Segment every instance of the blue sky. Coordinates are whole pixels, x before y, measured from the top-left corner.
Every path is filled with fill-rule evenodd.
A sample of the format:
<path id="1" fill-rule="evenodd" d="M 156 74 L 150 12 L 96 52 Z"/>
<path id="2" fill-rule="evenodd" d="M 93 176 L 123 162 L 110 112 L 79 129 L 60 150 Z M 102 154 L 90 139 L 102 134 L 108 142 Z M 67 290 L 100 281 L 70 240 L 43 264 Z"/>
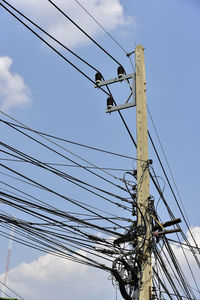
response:
<path id="1" fill-rule="evenodd" d="M 182 198 L 191 226 L 199 226 L 199 169 L 200 165 L 199 150 L 199 129 L 200 125 L 199 112 L 199 76 L 200 62 L 199 58 L 200 48 L 199 30 L 200 26 L 200 3 L 196 0 L 140 1 L 132 0 L 123 1 L 115 0 L 109 1 L 79 0 L 117 40 L 129 52 L 133 51 L 136 44 L 141 43 L 145 48 L 145 56 L 147 87 L 147 101 Z M 0 107 L 13 117 L 32 128 L 78 142 L 129 155 L 136 156 L 135 150 L 127 133 L 117 113 L 110 115 L 105 114 L 106 102 L 106 95 L 93 87 L 91 83 L 29 32 L 2 8 L 0 10 Z M 93 44 L 72 27 L 63 17 L 54 10 L 48 2 L 18 0 L 10 2 L 62 40 L 65 44 L 100 70 L 106 79 L 116 77 L 117 65 Z M 127 73 L 134 72 L 125 54 L 81 9 L 75 1 L 55 1 L 80 24 L 110 53 L 125 67 Z M 41 253 L 25 248 L 14 243 L 10 266 L 12 279 L 20 269 L 22 278 L 25 274 L 21 263 L 27 263 L 26 269 L 29 274 L 37 272 Z M 102 285 L 93 287 L 86 283 L 94 293 L 90 299 L 102 299 L 102 294 L 105 300 L 115 298 L 115 292 L 105 274 L 93 274 Z M 15 134 L 15 138 L 2 127 L 0 132 L 4 140 L 38 155 L 43 155 L 39 149 L 33 149 L 30 144 L 24 144 Z M 134 136 L 136 131 L 135 108 L 131 108 L 123 114 Z M 122 84 L 112 90 L 118 103 L 122 103 L 126 96 L 127 88 Z M 133 168 L 131 163 L 101 158 L 98 164 L 115 165 L 127 168 Z M 4 272 L 8 241 L 3 238 L 0 252 L 1 256 L 0 271 Z M 93 79 L 95 73 L 82 65 L 70 55 L 62 51 L 73 62 Z M 167 187 L 165 196 L 178 218 L 180 216 Z M 163 161 L 165 160 L 149 118 L 149 128 Z M 149 156 L 153 158 L 157 174 L 163 176 L 150 146 Z M 9 281 L 22 294 L 24 286 L 19 282 Z M 100 158 L 90 153 L 80 152 L 95 162 Z M 56 282 L 56 273 L 49 269 L 45 266 Z M 70 266 L 71 274 L 77 271 L 77 266 Z M 89 297 L 83 286 L 83 300 Z M 37 293 L 41 292 L 46 300 L 43 288 L 37 288 Z M 27 278 L 27 285 L 34 289 L 34 285 Z M 70 296 L 78 300 L 78 291 Z M 30 291 L 24 292 L 31 299 L 39 299 L 30 296 Z M 48 262 L 49 257 L 44 257 L 43 262 Z M 49 282 L 43 282 L 48 290 Z M 94 271 L 82 270 L 83 274 Z M 38 285 L 36 277 L 32 282 Z M 5 91 L 5 82 L 9 84 Z M 107 285 L 107 291 L 101 287 Z M 49 293 L 45 295 L 51 300 Z M 72 188 L 71 194 L 76 193 Z M 60 278 L 60 283 L 65 279 Z M 63 188 L 58 184 L 57 188 Z"/>

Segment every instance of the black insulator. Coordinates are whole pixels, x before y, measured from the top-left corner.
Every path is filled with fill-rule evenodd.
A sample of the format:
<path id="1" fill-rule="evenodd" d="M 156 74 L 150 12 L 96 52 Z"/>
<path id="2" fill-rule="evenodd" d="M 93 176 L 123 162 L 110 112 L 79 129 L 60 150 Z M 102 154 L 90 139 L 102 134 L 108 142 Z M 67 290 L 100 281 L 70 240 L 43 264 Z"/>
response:
<path id="1" fill-rule="evenodd" d="M 114 101 L 113 97 L 108 97 L 107 100 L 107 109 L 108 109 L 112 108 Z"/>
<path id="2" fill-rule="evenodd" d="M 117 70 L 118 78 L 122 77 L 125 73 L 125 71 L 123 67 L 121 66 L 119 66 Z"/>
<path id="3" fill-rule="evenodd" d="M 150 166 L 153 162 L 153 160 L 152 159 L 148 159 L 148 163 Z"/>
<path id="4" fill-rule="evenodd" d="M 134 187 L 132 187 L 133 191 L 136 191 L 137 189 L 137 185 L 136 184 L 132 186 Z"/>
<path id="5" fill-rule="evenodd" d="M 95 75 L 95 80 L 96 84 L 100 83 L 102 79 L 102 74 L 99 72 L 98 71 Z"/>
<path id="6" fill-rule="evenodd" d="M 137 170 L 134 170 L 133 172 L 133 176 L 136 177 L 137 175 Z"/>
<path id="7" fill-rule="evenodd" d="M 131 195 L 133 200 L 135 200 L 137 195 L 136 193 L 132 193 Z"/>

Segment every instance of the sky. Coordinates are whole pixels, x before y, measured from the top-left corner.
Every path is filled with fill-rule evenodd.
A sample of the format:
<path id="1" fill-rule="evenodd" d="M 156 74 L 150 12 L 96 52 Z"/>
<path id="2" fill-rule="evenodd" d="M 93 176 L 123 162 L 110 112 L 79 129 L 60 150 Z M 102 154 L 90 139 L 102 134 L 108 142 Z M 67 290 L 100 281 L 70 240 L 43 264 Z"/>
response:
<path id="1" fill-rule="evenodd" d="M 196 0 L 170 0 L 166 1 L 152 0 L 109 0 L 80 0 L 80 2 L 119 43 L 127 53 L 134 51 L 135 45 L 140 44 L 144 45 L 147 88 L 147 104 L 152 116 L 177 185 L 185 210 L 198 243 L 200 243 L 199 200 L 199 170 L 200 164 L 199 149 L 200 143 L 199 134 L 200 122 L 199 113 L 200 107 L 198 91 L 200 62 L 199 58 L 200 48 L 199 30 L 200 26 L 200 2 Z M 94 88 L 94 85 L 32 34 L 4 10 L 0 6 L 0 109 L 14 118 L 32 128 L 78 142 L 120 153 L 136 156 L 135 149 L 117 113 L 109 115 L 105 113 L 107 96 L 99 90 Z M 11 255 L 8 285 L 26 299 L 45 300 L 64 296 L 75 299 L 116 299 L 116 292 L 106 273 L 35 251 L 14 242 Z M 10 0 L 10 2 L 43 27 L 63 43 L 101 71 L 105 79 L 116 78 L 117 64 L 112 60 L 62 16 L 48 1 L 30 0 Z M 75 0 L 56 0 L 55 3 L 59 6 L 113 56 L 123 65 L 127 73 L 134 72 L 125 52 L 85 13 Z M 1 136 L 6 140 L 32 153 L 41 154 L 39 149 L 31 148 L 30 144 L 21 144 L 21 140 L 9 133 L 1 125 Z M 134 137 L 136 131 L 135 108 L 131 108 L 122 112 Z M 8 239 L 1 239 L 0 260 L 0 274 L 4 273 L 7 257 Z M 117 103 L 121 104 L 126 99 L 127 89 L 124 83 L 112 88 Z M 71 61 L 93 79 L 95 74 L 70 54 L 57 47 Z M 152 124 L 149 117 L 148 126 L 163 161 L 165 161 Z M 166 194 L 168 201 L 176 216 L 180 214 L 167 187 Z M 115 164 L 121 167 L 132 168 L 132 163 L 107 160 L 98 163 Z M 163 176 L 150 145 L 149 147 L 149 157 L 153 159 L 157 174 Z M 99 160 L 95 155 L 82 152 L 93 161 Z M 60 183 L 51 183 L 62 189 Z M 76 194 L 75 190 L 70 190 L 70 194 Z M 175 250 L 178 256 L 179 251 L 178 246 Z M 134 63 L 134 54 L 130 57 Z M 121 299 L 118 291 L 118 299 Z"/>

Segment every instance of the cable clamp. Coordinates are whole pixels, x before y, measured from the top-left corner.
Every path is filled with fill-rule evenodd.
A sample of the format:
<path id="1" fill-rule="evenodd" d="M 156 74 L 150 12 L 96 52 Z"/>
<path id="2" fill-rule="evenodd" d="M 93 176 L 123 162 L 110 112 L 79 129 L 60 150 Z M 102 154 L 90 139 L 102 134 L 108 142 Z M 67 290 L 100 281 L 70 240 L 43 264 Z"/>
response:
<path id="1" fill-rule="evenodd" d="M 126 56 L 129 57 L 136 52 L 134 51 L 133 51 L 129 53 L 126 53 Z"/>

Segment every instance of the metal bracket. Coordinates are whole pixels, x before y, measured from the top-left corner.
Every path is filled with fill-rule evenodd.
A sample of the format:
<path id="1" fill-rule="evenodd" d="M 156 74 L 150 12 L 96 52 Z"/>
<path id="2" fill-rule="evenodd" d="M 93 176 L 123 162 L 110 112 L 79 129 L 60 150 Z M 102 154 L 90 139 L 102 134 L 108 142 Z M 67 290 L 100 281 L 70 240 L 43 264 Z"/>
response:
<path id="1" fill-rule="evenodd" d="M 99 83 L 95 85 L 95 88 L 97 88 L 112 84 L 119 82 L 126 81 L 129 86 L 131 91 L 124 104 L 113 106 L 110 108 L 106 109 L 106 113 L 109 113 L 136 106 L 135 89 L 135 73 L 130 73 L 132 74 L 122 75 L 122 76 L 107 80 L 99 82 Z M 128 80 L 128 79 L 132 79 L 132 84 L 131 86 Z M 129 101 L 132 96 L 133 96 L 133 100 L 134 101 L 130 102 Z"/>

